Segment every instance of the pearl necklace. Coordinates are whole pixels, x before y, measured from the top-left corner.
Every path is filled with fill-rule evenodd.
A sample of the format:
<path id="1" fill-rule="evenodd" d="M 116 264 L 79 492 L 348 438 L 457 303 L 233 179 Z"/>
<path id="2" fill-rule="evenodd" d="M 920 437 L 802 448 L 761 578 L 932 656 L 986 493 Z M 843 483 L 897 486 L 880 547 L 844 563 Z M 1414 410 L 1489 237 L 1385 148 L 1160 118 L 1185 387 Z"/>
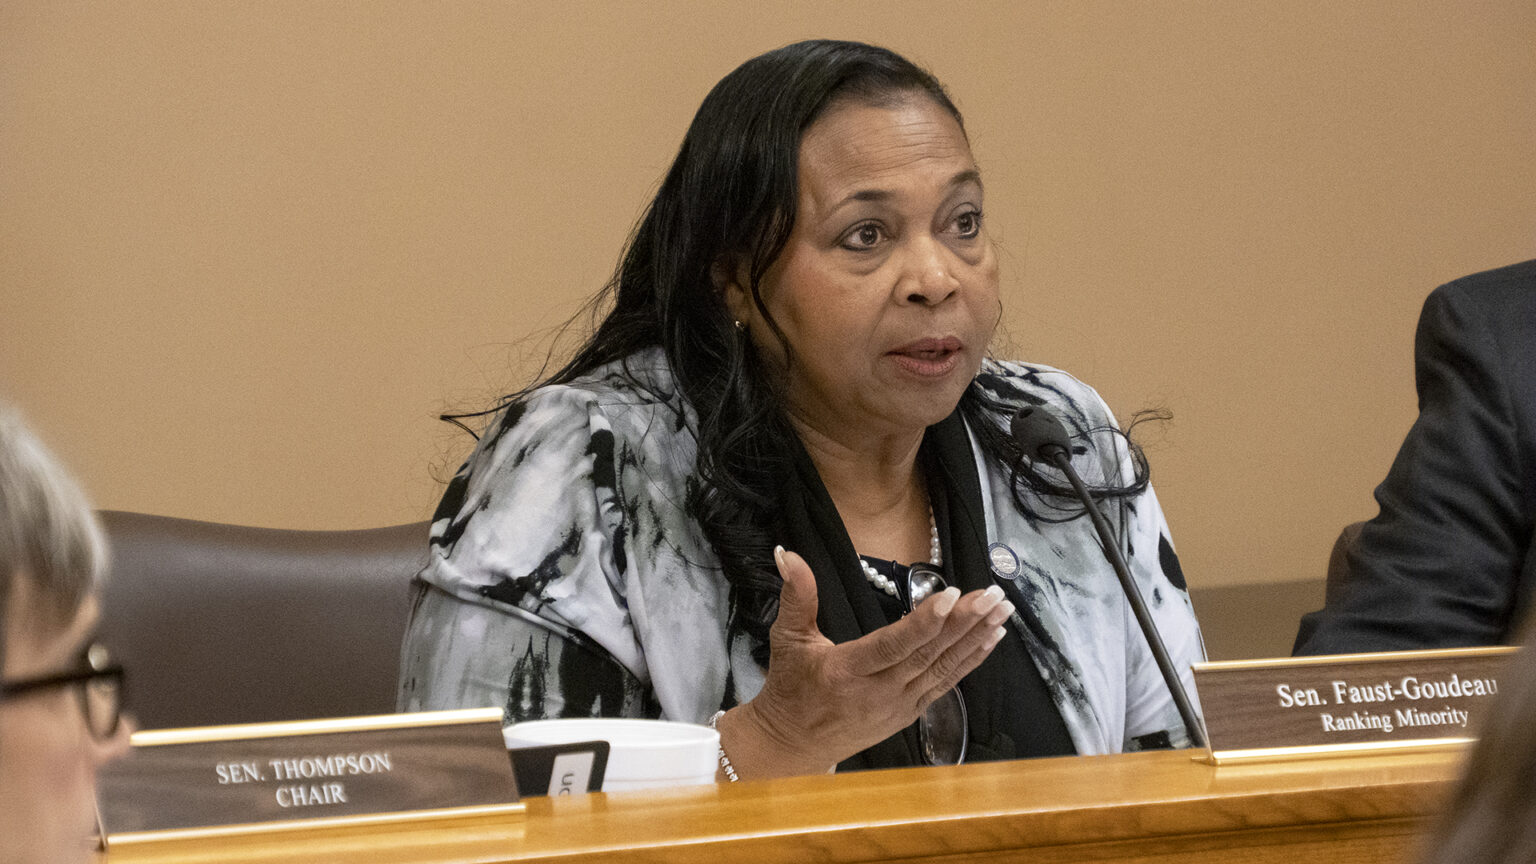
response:
<path id="1" fill-rule="evenodd" d="M 893 597 L 898 597 L 898 590 L 894 581 L 880 573 L 866 560 L 861 555 L 858 560 L 862 571 L 868 582 L 877 589 Z M 929 562 L 935 566 L 942 566 L 941 546 L 932 507 L 930 505 L 929 510 L 930 534 L 930 555 Z"/>

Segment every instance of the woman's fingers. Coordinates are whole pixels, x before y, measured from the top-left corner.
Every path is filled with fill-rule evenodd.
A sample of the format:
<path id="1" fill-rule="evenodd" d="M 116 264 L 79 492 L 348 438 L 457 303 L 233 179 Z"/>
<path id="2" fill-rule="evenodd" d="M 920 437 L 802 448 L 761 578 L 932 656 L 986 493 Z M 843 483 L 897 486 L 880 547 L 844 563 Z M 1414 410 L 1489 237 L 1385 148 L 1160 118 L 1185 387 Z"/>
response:
<path id="1" fill-rule="evenodd" d="M 916 700 L 919 710 L 924 709 L 931 703 L 941 697 L 984 662 L 1003 635 L 1000 630 L 995 630 L 980 647 L 974 649 L 957 663 L 951 674 L 933 683 L 920 693 Z"/>
<path id="2" fill-rule="evenodd" d="M 904 690 L 915 702 L 919 708 L 926 705 L 935 696 L 954 686 L 981 663 L 1006 633 L 1002 623 L 1012 611 L 1011 603 L 1000 603 L 957 640 L 924 665 L 910 667 L 911 677 L 906 680 Z"/>
<path id="3" fill-rule="evenodd" d="M 770 634 L 774 658 L 764 690 L 751 702 L 765 740 L 800 740 L 810 728 L 825 741 L 851 736 L 833 731 L 856 718 L 857 728 L 884 736 L 886 721 L 900 725 L 910 722 L 907 712 L 918 712 L 979 665 L 999 641 L 1004 623 L 1013 610 L 997 586 L 963 595 L 952 587 L 929 598 L 902 620 L 851 642 L 833 646 L 817 627 L 818 596 L 814 574 L 799 555 L 777 548 L 774 555 L 782 580 L 779 613 Z M 852 733 L 848 747 L 868 746 L 857 733 Z M 877 715 L 885 719 L 870 723 Z"/>
<path id="4" fill-rule="evenodd" d="M 932 661 L 912 670 L 919 687 L 925 678 L 935 687 L 950 687 L 975 667 L 965 665 L 972 653 L 979 650 L 988 654 L 1006 632 L 1005 625 L 1014 610 L 1013 605 L 1005 600 L 994 602 L 979 601 L 977 609 L 980 618 Z"/>
<path id="5" fill-rule="evenodd" d="M 845 654 L 843 660 L 849 673 L 858 677 L 886 673 L 893 675 L 905 683 L 927 672 L 931 666 L 945 657 L 945 652 L 989 619 L 1005 620 L 1013 606 L 1002 600 L 1002 591 L 994 586 L 984 591 L 975 591 L 960 598 L 956 589 L 950 588 L 924 601 L 917 610 L 900 621 L 839 647 Z M 977 636 L 965 650 L 966 655 L 981 642 Z"/>
<path id="6" fill-rule="evenodd" d="M 895 623 L 878 629 L 858 639 L 839 646 L 846 669 L 852 676 L 869 676 L 879 674 L 910 660 L 913 654 L 942 634 L 948 619 L 961 598 L 957 589 L 951 587 L 932 596 L 921 605 L 918 610 Z"/>

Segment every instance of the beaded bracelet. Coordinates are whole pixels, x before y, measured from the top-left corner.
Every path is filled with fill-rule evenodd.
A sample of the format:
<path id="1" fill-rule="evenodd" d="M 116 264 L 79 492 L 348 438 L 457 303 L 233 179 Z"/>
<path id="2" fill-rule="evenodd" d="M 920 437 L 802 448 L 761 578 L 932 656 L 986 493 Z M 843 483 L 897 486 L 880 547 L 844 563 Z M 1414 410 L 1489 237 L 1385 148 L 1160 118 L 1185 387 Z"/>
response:
<path id="1" fill-rule="evenodd" d="M 722 744 L 717 746 L 717 753 L 719 766 L 730 782 L 736 782 L 740 779 L 725 751 Z M 710 719 L 708 723 L 709 727 L 718 731 L 717 722 L 727 711 L 719 709 Z"/>

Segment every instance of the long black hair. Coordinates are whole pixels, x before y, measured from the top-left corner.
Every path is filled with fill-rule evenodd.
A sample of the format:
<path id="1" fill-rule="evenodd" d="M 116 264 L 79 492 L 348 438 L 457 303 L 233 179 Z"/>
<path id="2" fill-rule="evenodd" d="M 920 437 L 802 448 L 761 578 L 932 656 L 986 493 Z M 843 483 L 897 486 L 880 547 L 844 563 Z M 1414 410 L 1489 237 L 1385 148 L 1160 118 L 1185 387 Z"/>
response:
<path id="1" fill-rule="evenodd" d="M 799 147 L 805 132 L 834 102 L 851 101 L 884 106 L 914 95 L 934 100 L 963 127 L 962 117 L 940 83 L 927 71 L 887 49 L 855 42 L 811 39 L 753 57 L 722 79 L 705 97 L 659 190 L 636 226 L 612 279 L 588 306 L 601 321 L 565 367 L 504 401 L 516 401 L 542 385 L 567 383 L 608 364 L 619 364 L 643 349 L 662 349 L 679 393 L 654 395 L 669 403 L 680 396 L 696 415 L 698 483 L 686 506 L 719 557 L 731 594 L 732 621 L 763 647 L 776 612 L 780 580 L 772 560 L 774 510 L 779 480 L 788 469 L 792 431 L 772 375 L 730 318 L 716 275 L 745 274 L 753 303 L 783 342 L 760 294 L 760 282 L 788 241 L 796 216 Z M 978 434 L 983 449 L 1015 466 L 1021 461 L 993 415 Z M 1004 407 L 983 388 L 971 387 L 961 404 L 972 427 Z M 1023 506 L 1027 489 L 1058 496 L 1065 491 L 1024 465 L 1017 470 L 1014 498 Z M 1145 487 L 1145 461 L 1139 463 L 1140 488 L 1111 490 L 1112 494 L 1131 494 Z M 628 375 L 641 390 L 652 385 Z"/>

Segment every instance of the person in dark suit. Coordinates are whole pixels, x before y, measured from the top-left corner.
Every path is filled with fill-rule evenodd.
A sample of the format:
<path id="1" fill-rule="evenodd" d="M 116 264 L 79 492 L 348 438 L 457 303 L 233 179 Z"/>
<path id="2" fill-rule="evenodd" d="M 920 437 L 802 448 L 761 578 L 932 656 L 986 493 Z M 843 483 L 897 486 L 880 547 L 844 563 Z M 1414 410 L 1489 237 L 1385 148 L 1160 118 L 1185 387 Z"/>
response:
<path id="1" fill-rule="evenodd" d="M 1458 279 L 1434 290 L 1425 302 L 1414 343 L 1419 414 L 1384 482 L 1375 490 L 1380 514 L 1364 525 L 1346 553 L 1347 573 L 1341 585 L 1331 586 L 1325 609 L 1303 616 L 1294 652 L 1307 655 L 1500 644 L 1511 640 L 1536 582 L 1533 522 L 1536 518 L 1536 259 Z"/>

